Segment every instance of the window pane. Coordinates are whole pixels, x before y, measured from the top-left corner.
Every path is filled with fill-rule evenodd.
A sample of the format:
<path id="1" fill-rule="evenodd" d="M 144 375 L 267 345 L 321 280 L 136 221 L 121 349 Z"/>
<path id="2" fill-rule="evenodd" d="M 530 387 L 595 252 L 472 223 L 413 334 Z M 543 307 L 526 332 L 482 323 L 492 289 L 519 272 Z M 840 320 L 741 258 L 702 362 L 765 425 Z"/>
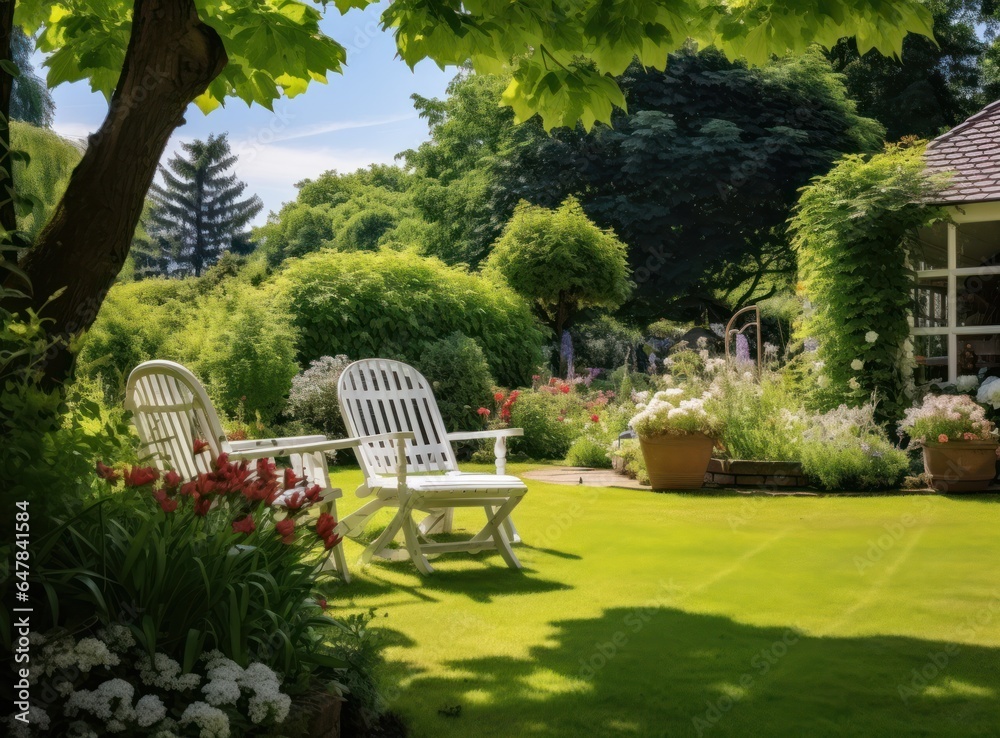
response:
<path id="1" fill-rule="evenodd" d="M 931 227 L 920 229 L 917 234 L 916 265 L 917 270 L 943 269 L 948 268 L 948 227 L 946 223 L 940 222 Z"/>
<path id="2" fill-rule="evenodd" d="M 976 335 L 958 336 L 958 375 L 977 374 L 988 372 L 996 373 L 1000 366 L 1000 333 L 986 333 Z"/>
<path id="3" fill-rule="evenodd" d="M 978 223 L 966 223 L 957 225 L 957 268 L 972 268 L 982 266 L 1000 266 L 1000 221 L 991 221 Z"/>
<path id="4" fill-rule="evenodd" d="M 947 277 L 918 278 L 917 287 L 913 293 L 913 314 L 915 327 L 948 327 L 947 300 Z"/>
<path id="5" fill-rule="evenodd" d="M 936 336 L 913 336 L 915 363 L 915 381 L 919 384 L 925 384 L 932 381 L 948 381 L 948 369 L 947 336 Z"/>
<path id="6" fill-rule="evenodd" d="M 987 275 L 959 276 L 957 283 L 957 321 L 959 326 L 977 326 L 996 325 L 1000 324 L 1000 274 Z"/>

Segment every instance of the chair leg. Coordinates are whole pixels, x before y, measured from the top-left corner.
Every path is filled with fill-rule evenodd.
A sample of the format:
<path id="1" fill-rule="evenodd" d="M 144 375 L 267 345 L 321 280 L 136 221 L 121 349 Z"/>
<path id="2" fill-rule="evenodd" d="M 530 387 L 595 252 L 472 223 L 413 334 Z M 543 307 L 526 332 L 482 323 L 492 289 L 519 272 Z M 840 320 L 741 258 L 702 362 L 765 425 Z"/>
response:
<path id="1" fill-rule="evenodd" d="M 344 537 L 355 535 L 358 530 L 363 527 L 369 518 L 379 510 L 387 506 L 386 500 L 377 499 L 366 504 L 358 510 L 341 520 L 335 530 L 336 533 Z"/>
<path id="2" fill-rule="evenodd" d="M 350 583 L 351 579 L 342 542 L 338 545 L 331 549 L 324 563 L 324 567 L 330 565 L 337 570 L 345 584 Z M 330 512 L 336 521 L 338 517 L 335 500 L 330 500 Z"/>
<path id="3" fill-rule="evenodd" d="M 511 569 L 520 570 L 522 566 L 519 560 L 512 550 L 506 534 L 504 524 L 509 518 L 510 513 L 516 505 L 520 502 L 520 498 L 512 498 L 503 504 L 492 516 L 488 517 L 487 526 L 490 530 L 492 539 L 498 552 Z"/>
<path id="4" fill-rule="evenodd" d="M 427 575 L 432 574 L 434 570 L 421 550 L 417 527 L 413 519 L 411 510 L 407 510 L 402 525 L 406 546 L 411 559 L 421 574 Z"/>
<path id="5" fill-rule="evenodd" d="M 522 540 L 517 530 L 512 517 L 507 517 L 503 522 L 504 529 L 511 543 L 514 544 L 521 543 Z"/>
<path id="6" fill-rule="evenodd" d="M 408 510 L 404 508 L 400 508 L 396 515 L 387 527 L 378 537 L 375 541 L 366 548 L 361 557 L 362 564 L 368 564 L 373 556 L 377 555 L 395 538 L 403 524 L 405 516 L 408 515 Z"/>

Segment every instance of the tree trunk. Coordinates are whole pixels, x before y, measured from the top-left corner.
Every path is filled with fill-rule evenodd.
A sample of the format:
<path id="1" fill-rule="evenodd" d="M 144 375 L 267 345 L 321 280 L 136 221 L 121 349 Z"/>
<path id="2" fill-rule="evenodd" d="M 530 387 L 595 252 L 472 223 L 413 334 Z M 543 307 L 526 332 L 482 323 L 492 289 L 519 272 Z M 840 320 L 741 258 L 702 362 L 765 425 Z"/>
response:
<path id="1" fill-rule="evenodd" d="M 123 68 L 104 123 L 89 139 L 87 150 L 72 175 L 64 196 L 21 265 L 34 285 L 31 306 L 38 309 L 61 288 L 66 290 L 45 308 L 44 316 L 52 319 L 51 333 L 67 338 L 89 328 L 124 262 L 143 207 L 145 197 L 170 135 L 182 123 L 186 108 L 224 68 L 228 60 L 219 35 L 199 20 L 193 0 L 135 0 L 131 35 Z M 60 349 L 45 365 L 45 377 L 51 381 L 61 381 L 70 374 L 73 359 L 67 349 Z"/>
<path id="2" fill-rule="evenodd" d="M 566 329 L 571 313 L 571 307 L 565 296 L 564 292 L 560 291 L 558 302 L 553 322 L 556 338 L 559 344 L 559 364 L 558 375 L 569 380 L 571 356 L 566 355 L 572 352 L 572 340 Z M 569 346 L 567 351 L 567 338 L 569 342 Z"/>
<path id="3" fill-rule="evenodd" d="M 10 134 L 9 121 L 10 103 L 14 79 L 7 71 L 0 70 L 0 227 L 6 234 L 3 239 L 3 245 L 8 246 L 12 244 L 13 235 L 17 228 L 14 194 L 13 163 L 10 153 Z M 0 60 L 11 61 L 11 46 L 15 5 L 14 0 L 4 0 L 0 5 Z"/>

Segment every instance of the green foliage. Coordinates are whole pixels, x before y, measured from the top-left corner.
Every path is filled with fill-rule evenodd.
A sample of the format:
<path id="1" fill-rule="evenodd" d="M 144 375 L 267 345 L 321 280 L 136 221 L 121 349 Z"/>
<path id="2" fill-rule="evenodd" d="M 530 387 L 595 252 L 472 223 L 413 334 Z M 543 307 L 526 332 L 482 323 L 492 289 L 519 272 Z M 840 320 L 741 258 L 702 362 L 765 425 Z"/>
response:
<path id="1" fill-rule="evenodd" d="M 50 128 L 54 116 L 55 104 L 44 82 L 35 74 L 31 59 L 35 43 L 19 28 L 15 26 L 12 30 L 10 41 L 11 61 L 17 66 L 19 73 L 13 80 L 11 93 L 9 114 L 11 120 L 25 122 L 37 127 Z"/>
<path id="2" fill-rule="evenodd" d="M 167 167 L 159 167 L 163 185 L 154 183 L 151 188 L 152 205 L 145 225 L 150 237 L 157 243 L 166 246 L 169 252 L 171 273 L 200 276 L 203 269 L 216 262 L 225 251 L 242 249 L 246 238 L 244 229 L 264 206 L 256 195 L 239 200 L 247 185 L 228 171 L 236 164 L 237 157 L 231 153 L 226 134 L 210 135 L 206 141 L 181 142 L 184 154 L 177 154 L 168 160 Z"/>
<path id="3" fill-rule="evenodd" d="M 781 376 L 771 372 L 763 372 L 759 378 L 755 376 L 746 377 L 738 370 L 728 368 L 716 376 L 711 388 L 712 398 L 710 402 L 711 409 L 720 419 L 722 430 L 720 440 L 729 458 L 745 460 L 799 461 L 802 426 L 796 413 L 800 408 L 800 400 L 790 393 Z"/>
<path id="4" fill-rule="evenodd" d="M 864 115 L 878 119 L 886 128 L 887 140 L 896 142 L 905 136 L 933 137 L 958 124 L 998 97 L 998 78 L 996 72 L 998 49 L 995 38 L 998 23 L 997 10 L 994 3 L 964 0 L 935 0 L 926 4 L 933 14 L 934 38 L 912 35 L 904 39 L 900 58 L 889 58 L 876 53 L 859 54 L 856 42 L 852 39 L 842 40 L 828 52 L 836 70 L 842 73 L 850 96 L 858 102 L 859 111 Z"/>
<path id="5" fill-rule="evenodd" d="M 803 429 L 800 454 L 803 469 L 812 483 L 828 490 L 867 490 L 890 489 L 899 485 L 909 467 L 908 455 L 893 445 L 875 420 L 875 407 L 869 404 L 858 408 L 838 408 L 821 415 L 811 417 Z"/>
<path id="6" fill-rule="evenodd" d="M 172 334 L 163 347 L 163 358 L 174 358 L 187 366 L 202 380 L 219 409 L 231 415 L 241 408 L 269 423 L 284 407 L 292 379 L 298 371 L 295 355 L 295 332 L 289 316 L 276 308 L 260 290 L 230 284 L 225 293 L 208 295 L 199 302 L 182 330 Z"/>
<path id="7" fill-rule="evenodd" d="M 607 445 L 586 436 L 575 439 L 567 453 L 566 463 L 571 466 L 598 468 L 612 468 Z"/>
<path id="8" fill-rule="evenodd" d="M 626 246 L 610 231 L 600 229 L 588 220 L 577 200 L 570 196 L 556 211 L 523 203 L 515 211 L 487 262 L 487 270 L 500 274 L 513 290 L 536 303 L 558 335 L 579 310 L 592 307 L 616 309 L 628 298 L 631 287 L 626 259 Z"/>
<path id="9" fill-rule="evenodd" d="M 637 440 L 626 439 L 622 441 L 620 446 L 616 445 L 612 447 L 611 456 L 622 459 L 622 469 L 626 475 L 637 480 L 641 484 L 649 484 L 649 478 L 641 448 Z"/>
<path id="10" fill-rule="evenodd" d="M 205 384 L 219 410 L 234 415 L 240 408 L 254 417 L 258 412 L 264 422 L 270 422 L 284 407 L 291 380 L 298 370 L 295 360 L 295 331 L 287 315 L 278 310 L 267 293 L 237 279 L 213 283 L 208 273 L 203 279 L 180 280 L 152 279 L 118 285 L 110 291 L 95 323 L 83 339 L 76 370 L 81 376 L 103 378 L 109 402 L 119 403 L 127 374 L 138 364 L 149 359 L 172 359 L 188 366 Z"/>
<path id="11" fill-rule="evenodd" d="M 297 200 L 284 205 L 278 214 L 272 214 L 266 224 L 254 230 L 253 236 L 270 265 L 277 265 L 289 258 L 301 256 L 326 248 L 335 248 L 342 251 L 375 250 L 382 246 L 397 248 L 421 245 L 426 224 L 422 221 L 413 202 L 414 176 L 397 167 L 382 165 L 374 165 L 348 174 L 340 174 L 334 171 L 326 172 L 315 180 L 306 180 L 298 184 L 299 194 Z"/>
<path id="12" fill-rule="evenodd" d="M 532 392 L 522 394 L 512 406 L 509 426 L 524 429 L 524 436 L 509 439 L 510 453 L 519 454 L 531 459 L 564 459 L 572 444 L 576 433 L 571 423 L 566 421 L 567 400 L 559 395 Z"/>
<path id="13" fill-rule="evenodd" d="M 830 0 L 821 6 L 754 0 L 734 7 L 683 0 L 669 5 L 557 0 L 526 12 L 519 4 L 497 3 L 467 5 L 416 0 L 390 3 L 382 15 L 382 24 L 394 32 L 400 58 L 411 67 L 428 58 L 443 66 L 469 63 L 478 73 L 510 73 L 512 78 L 502 97 L 521 121 L 539 113 L 545 127 L 583 125 L 588 131 L 596 121 L 610 122 L 613 109 L 626 107 L 622 93 L 615 80 L 637 56 L 641 65 L 663 70 L 669 54 L 682 48 L 691 39 L 701 46 L 716 45 L 727 54 L 762 65 L 774 54 L 800 54 L 814 44 L 830 47 L 844 37 L 858 35 L 862 54 L 874 47 L 885 54 L 898 54 L 908 32 L 931 36 L 931 14 L 920 0 Z M 199 4 L 200 18 L 220 35 L 229 62 L 197 102 L 206 113 L 231 96 L 270 108 L 280 93 L 292 97 L 304 91 L 312 80 L 325 80 L 328 71 L 340 72 L 347 56 L 344 47 L 321 32 L 321 10 L 302 2 L 261 3 L 239 0 L 227 4 Z M 130 3 L 65 2 L 55 14 L 45 0 L 24 0 L 18 4 L 16 19 L 31 35 L 40 29 L 39 49 L 49 54 L 49 85 L 84 79 L 110 98 L 121 71 L 130 35 Z M 338 11 L 370 5 L 372 0 L 337 0 Z"/>
<path id="14" fill-rule="evenodd" d="M 839 154 L 878 149 L 883 133 L 877 122 L 858 115 L 839 78 L 818 52 L 754 68 L 728 60 L 714 48 L 697 52 L 687 49 L 672 55 L 664 73 L 633 64 L 618 80 L 628 100 L 628 113 L 615 114 L 612 128 L 555 132 L 553 136 L 521 134 L 525 141 L 502 151 L 491 168 L 494 189 L 488 204 L 492 222 L 504 223 L 520 200 L 551 208 L 573 193 L 596 225 L 613 230 L 629 247 L 629 261 L 637 289 L 626 310 L 644 322 L 668 314 L 691 319 L 703 317 L 703 305 L 736 302 L 761 298 L 784 285 L 795 266 L 784 227 L 799 190 L 812 177 L 826 172 Z"/>
<path id="15" fill-rule="evenodd" d="M 942 217 L 942 210 L 923 205 L 937 190 L 938 182 L 925 174 L 921 147 L 888 146 L 884 152 L 870 157 L 852 155 L 844 157 L 829 174 L 815 179 L 803 192 L 791 224 L 804 294 L 810 303 L 798 331 L 800 337 L 819 341 L 818 358 L 824 363 L 816 398 L 828 409 L 843 403 L 860 405 L 877 393 L 881 419 L 896 420 L 908 404 L 906 393 L 909 370 L 906 356 L 910 333 L 907 318 L 911 298 L 912 274 L 907 262 L 913 230 Z"/>
<path id="16" fill-rule="evenodd" d="M 275 290 L 300 332 L 298 350 L 300 361 L 307 362 L 324 355 L 345 354 L 353 359 L 381 356 L 398 357 L 415 364 L 430 343 L 458 331 L 475 340 L 483 350 L 493 376 L 507 386 L 527 385 L 534 368 L 540 363 L 542 336 L 525 302 L 489 280 L 409 252 L 349 253 L 321 252 L 291 262 L 275 281 Z"/>
<path id="17" fill-rule="evenodd" d="M 346 221 L 337 236 L 337 246 L 340 251 L 373 251 L 377 249 L 381 240 L 385 234 L 396 226 L 398 215 L 388 208 L 384 207 L 378 207 L 358 212 Z"/>
<path id="18" fill-rule="evenodd" d="M 478 408 L 491 406 L 494 383 L 484 352 L 476 341 L 457 332 L 428 344 L 422 353 L 417 364 L 418 369 L 430 381 L 446 427 L 450 431 L 483 429 L 483 422 L 477 413 Z"/>
<path id="19" fill-rule="evenodd" d="M 604 315 L 592 320 L 575 326 L 572 331 L 575 349 L 575 365 L 579 368 L 588 367 L 608 369 L 634 363 L 636 356 L 636 350 L 642 340 L 642 332 L 608 315 Z"/>
<path id="20" fill-rule="evenodd" d="M 24 152 L 29 158 L 26 164 L 22 159 L 14 162 L 14 178 L 19 191 L 32 199 L 34 205 L 30 212 L 22 210 L 19 214 L 19 228 L 33 239 L 47 221 L 66 188 L 71 173 L 81 158 L 81 152 L 79 148 L 53 132 L 29 124 L 14 121 L 10 124 L 11 144 L 12 150 Z"/>

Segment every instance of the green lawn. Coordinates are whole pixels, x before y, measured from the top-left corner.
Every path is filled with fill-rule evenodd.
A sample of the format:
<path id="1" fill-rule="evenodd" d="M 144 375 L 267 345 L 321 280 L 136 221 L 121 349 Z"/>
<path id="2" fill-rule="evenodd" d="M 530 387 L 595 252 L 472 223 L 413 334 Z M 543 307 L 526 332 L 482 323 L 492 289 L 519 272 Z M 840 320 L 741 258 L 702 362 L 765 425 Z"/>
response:
<path id="1" fill-rule="evenodd" d="M 997 736 L 1000 730 L 1000 496 L 909 496 L 822 498 L 766 498 L 717 493 L 677 494 L 532 484 L 515 517 L 525 542 L 517 550 L 525 571 L 509 572 L 497 556 L 457 554 L 435 560 L 436 574 L 421 579 L 409 563 L 380 563 L 355 571 L 355 582 L 337 592 L 336 599 L 344 608 L 378 608 L 390 642 L 390 704 L 408 720 L 417 738 L 485 736 L 891 736 L 914 735 Z M 361 475 L 354 469 L 334 475 L 345 490 L 342 513 L 360 505 L 353 491 Z M 466 510 L 456 518 L 457 527 L 470 527 L 479 520 Z M 348 560 L 354 563 L 362 549 L 349 541 Z"/>

